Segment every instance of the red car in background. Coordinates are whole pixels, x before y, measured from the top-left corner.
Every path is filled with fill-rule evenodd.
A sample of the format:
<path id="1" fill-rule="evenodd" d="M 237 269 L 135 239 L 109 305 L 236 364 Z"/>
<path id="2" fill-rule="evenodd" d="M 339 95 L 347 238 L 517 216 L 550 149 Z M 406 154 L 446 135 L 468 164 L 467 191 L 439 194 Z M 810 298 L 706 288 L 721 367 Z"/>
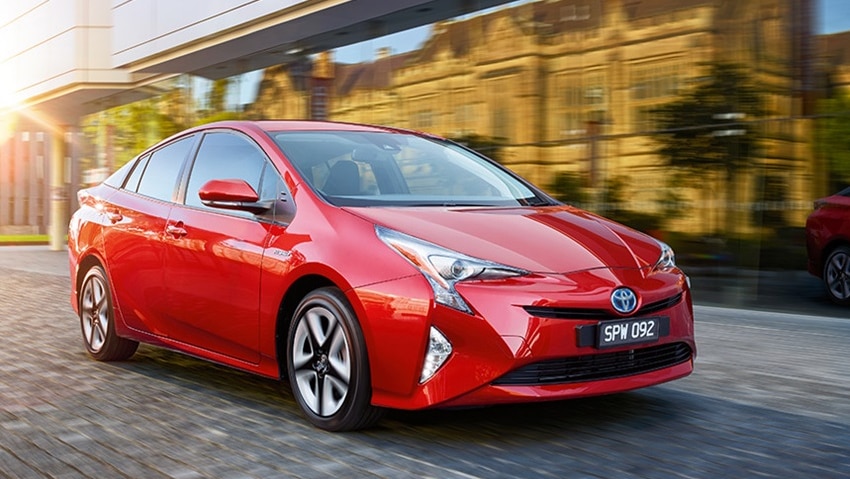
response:
<path id="1" fill-rule="evenodd" d="M 690 286 L 668 246 L 640 232 L 556 201 L 495 162 L 446 139 L 398 129 L 338 123 L 277 121 L 273 122 L 223 122 L 198 127 L 173 136 L 143 152 L 100 185 L 79 192 L 80 207 L 70 222 L 69 247 L 73 306 L 78 313 L 86 350 L 97 360 L 124 360 L 133 355 L 140 341 L 161 346 L 272 378 L 287 379 L 304 415 L 316 426 L 330 430 L 352 430 L 374 424 L 384 408 L 412 409 L 550 400 L 620 392 L 678 379 L 691 373 L 696 352 Z"/>
<path id="2" fill-rule="evenodd" d="M 807 219 L 806 232 L 809 272 L 823 280 L 827 294 L 833 302 L 843 305 L 850 305 L 850 187 L 832 195 L 815 201 L 814 210 Z"/>

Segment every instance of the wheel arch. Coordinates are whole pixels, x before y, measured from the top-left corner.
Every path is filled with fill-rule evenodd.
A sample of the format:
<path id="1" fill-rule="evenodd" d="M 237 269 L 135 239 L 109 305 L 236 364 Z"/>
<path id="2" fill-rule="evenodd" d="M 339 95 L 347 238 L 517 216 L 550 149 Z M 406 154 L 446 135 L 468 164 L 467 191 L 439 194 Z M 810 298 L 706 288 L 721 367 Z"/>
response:
<path id="1" fill-rule="evenodd" d="M 824 247 L 820 256 L 820 260 L 818 266 L 818 270 L 822 272 L 825 266 L 827 260 L 830 255 L 837 249 L 841 247 L 846 247 L 850 248 L 850 238 L 846 238 L 842 236 L 838 236 L 831 239 Z"/>
<path id="2" fill-rule="evenodd" d="M 76 276 L 74 279 L 74 296 L 76 304 L 75 305 L 75 310 L 78 306 L 79 300 L 79 292 L 86 275 L 91 268 L 95 266 L 99 266 L 104 269 L 104 273 L 108 276 L 108 273 L 104 266 L 104 262 L 96 255 L 92 253 L 89 253 L 82 258 L 78 263 L 76 271 Z"/>

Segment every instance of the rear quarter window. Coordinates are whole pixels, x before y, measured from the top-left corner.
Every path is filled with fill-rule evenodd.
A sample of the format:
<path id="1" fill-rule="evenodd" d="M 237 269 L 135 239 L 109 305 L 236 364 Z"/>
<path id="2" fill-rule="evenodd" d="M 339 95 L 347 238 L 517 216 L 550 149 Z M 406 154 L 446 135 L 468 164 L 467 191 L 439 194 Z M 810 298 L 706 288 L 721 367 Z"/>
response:
<path id="1" fill-rule="evenodd" d="M 185 160 L 193 144 L 193 137 L 184 137 L 169 144 L 155 151 L 151 155 L 143 172 L 136 191 L 141 194 L 164 201 L 172 201 L 176 190 L 178 178 Z"/>

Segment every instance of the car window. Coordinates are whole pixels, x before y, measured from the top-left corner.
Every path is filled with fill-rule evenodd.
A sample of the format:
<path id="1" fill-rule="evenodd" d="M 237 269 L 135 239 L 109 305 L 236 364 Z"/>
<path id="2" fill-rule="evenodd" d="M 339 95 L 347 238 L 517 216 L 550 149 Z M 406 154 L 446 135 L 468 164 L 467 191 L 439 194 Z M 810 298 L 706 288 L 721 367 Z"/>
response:
<path id="1" fill-rule="evenodd" d="M 331 203 L 338 206 L 495 206 L 552 204 L 550 199 L 499 165 L 453 143 L 406 134 L 377 132 L 319 132 L 273 132 L 272 136 L 285 155 L 311 187 Z"/>
<path id="2" fill-rule="evenodd" d="M 286 188 L 284 183 L 277 171 L 271 164 L 267 162 L 262 173 L 262 183 L 261 187 L 258 191 L 261 202 L 266 201 L 276 201 L 287 198 Z"/>
<path id="3" fill-rule="evenodd" d="M 140 179 L 150 157 L 150 154 L 136 161 L 136 165 L 133 169 L 125 184 L 125 189 L 132 191 L 137 191 Z"/>
<path id="4" fill-rule="evenodd" d="M 201 187 L 207 182 L 214 179 L 242 179 L 252 186 L 256 192 L 261 193 L 261 181 L 264 167 L 269 162 L 262 150 L 251 141 L 239 135 L 227 132 L 212 132 L 204 135 L 199 149 L 192 167 L 186 192 L 185 204 L 205 208 L 201 201 L 198 193 Z"/>
<path id="5" fill-rule="evenodd" d="M 144 170 L 137 189 L 138 193 L 165 201 L 172 201 L 179 174 L 184 161 L 193 143 L 193 137 L 186 137 L 169 144 L 152 153 Z"/>
<path id="6" fill-rule="evenodd" d="M 112 174 L 107 179 L 102 182 L 105 184 L 111 186 L 115 188 L 120 188 L 128 174 L 131 170 L 136 162 L 134 161 L 129 161 Z"/>

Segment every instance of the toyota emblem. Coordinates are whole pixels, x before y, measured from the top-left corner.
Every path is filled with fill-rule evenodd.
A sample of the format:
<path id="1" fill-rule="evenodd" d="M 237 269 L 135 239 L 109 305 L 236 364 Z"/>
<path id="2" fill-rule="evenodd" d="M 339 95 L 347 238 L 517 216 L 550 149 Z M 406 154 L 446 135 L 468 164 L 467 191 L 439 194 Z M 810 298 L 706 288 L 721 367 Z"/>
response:
<path id="1" fill-rule="evenodd" d="M 637 305 L 637 295 L 630 289 L 625 287 L 621 287 L 614 290 L 611 295 L 611 304 L 616 311 L 622 314 L 628 314 L 633 312 Z"/>

